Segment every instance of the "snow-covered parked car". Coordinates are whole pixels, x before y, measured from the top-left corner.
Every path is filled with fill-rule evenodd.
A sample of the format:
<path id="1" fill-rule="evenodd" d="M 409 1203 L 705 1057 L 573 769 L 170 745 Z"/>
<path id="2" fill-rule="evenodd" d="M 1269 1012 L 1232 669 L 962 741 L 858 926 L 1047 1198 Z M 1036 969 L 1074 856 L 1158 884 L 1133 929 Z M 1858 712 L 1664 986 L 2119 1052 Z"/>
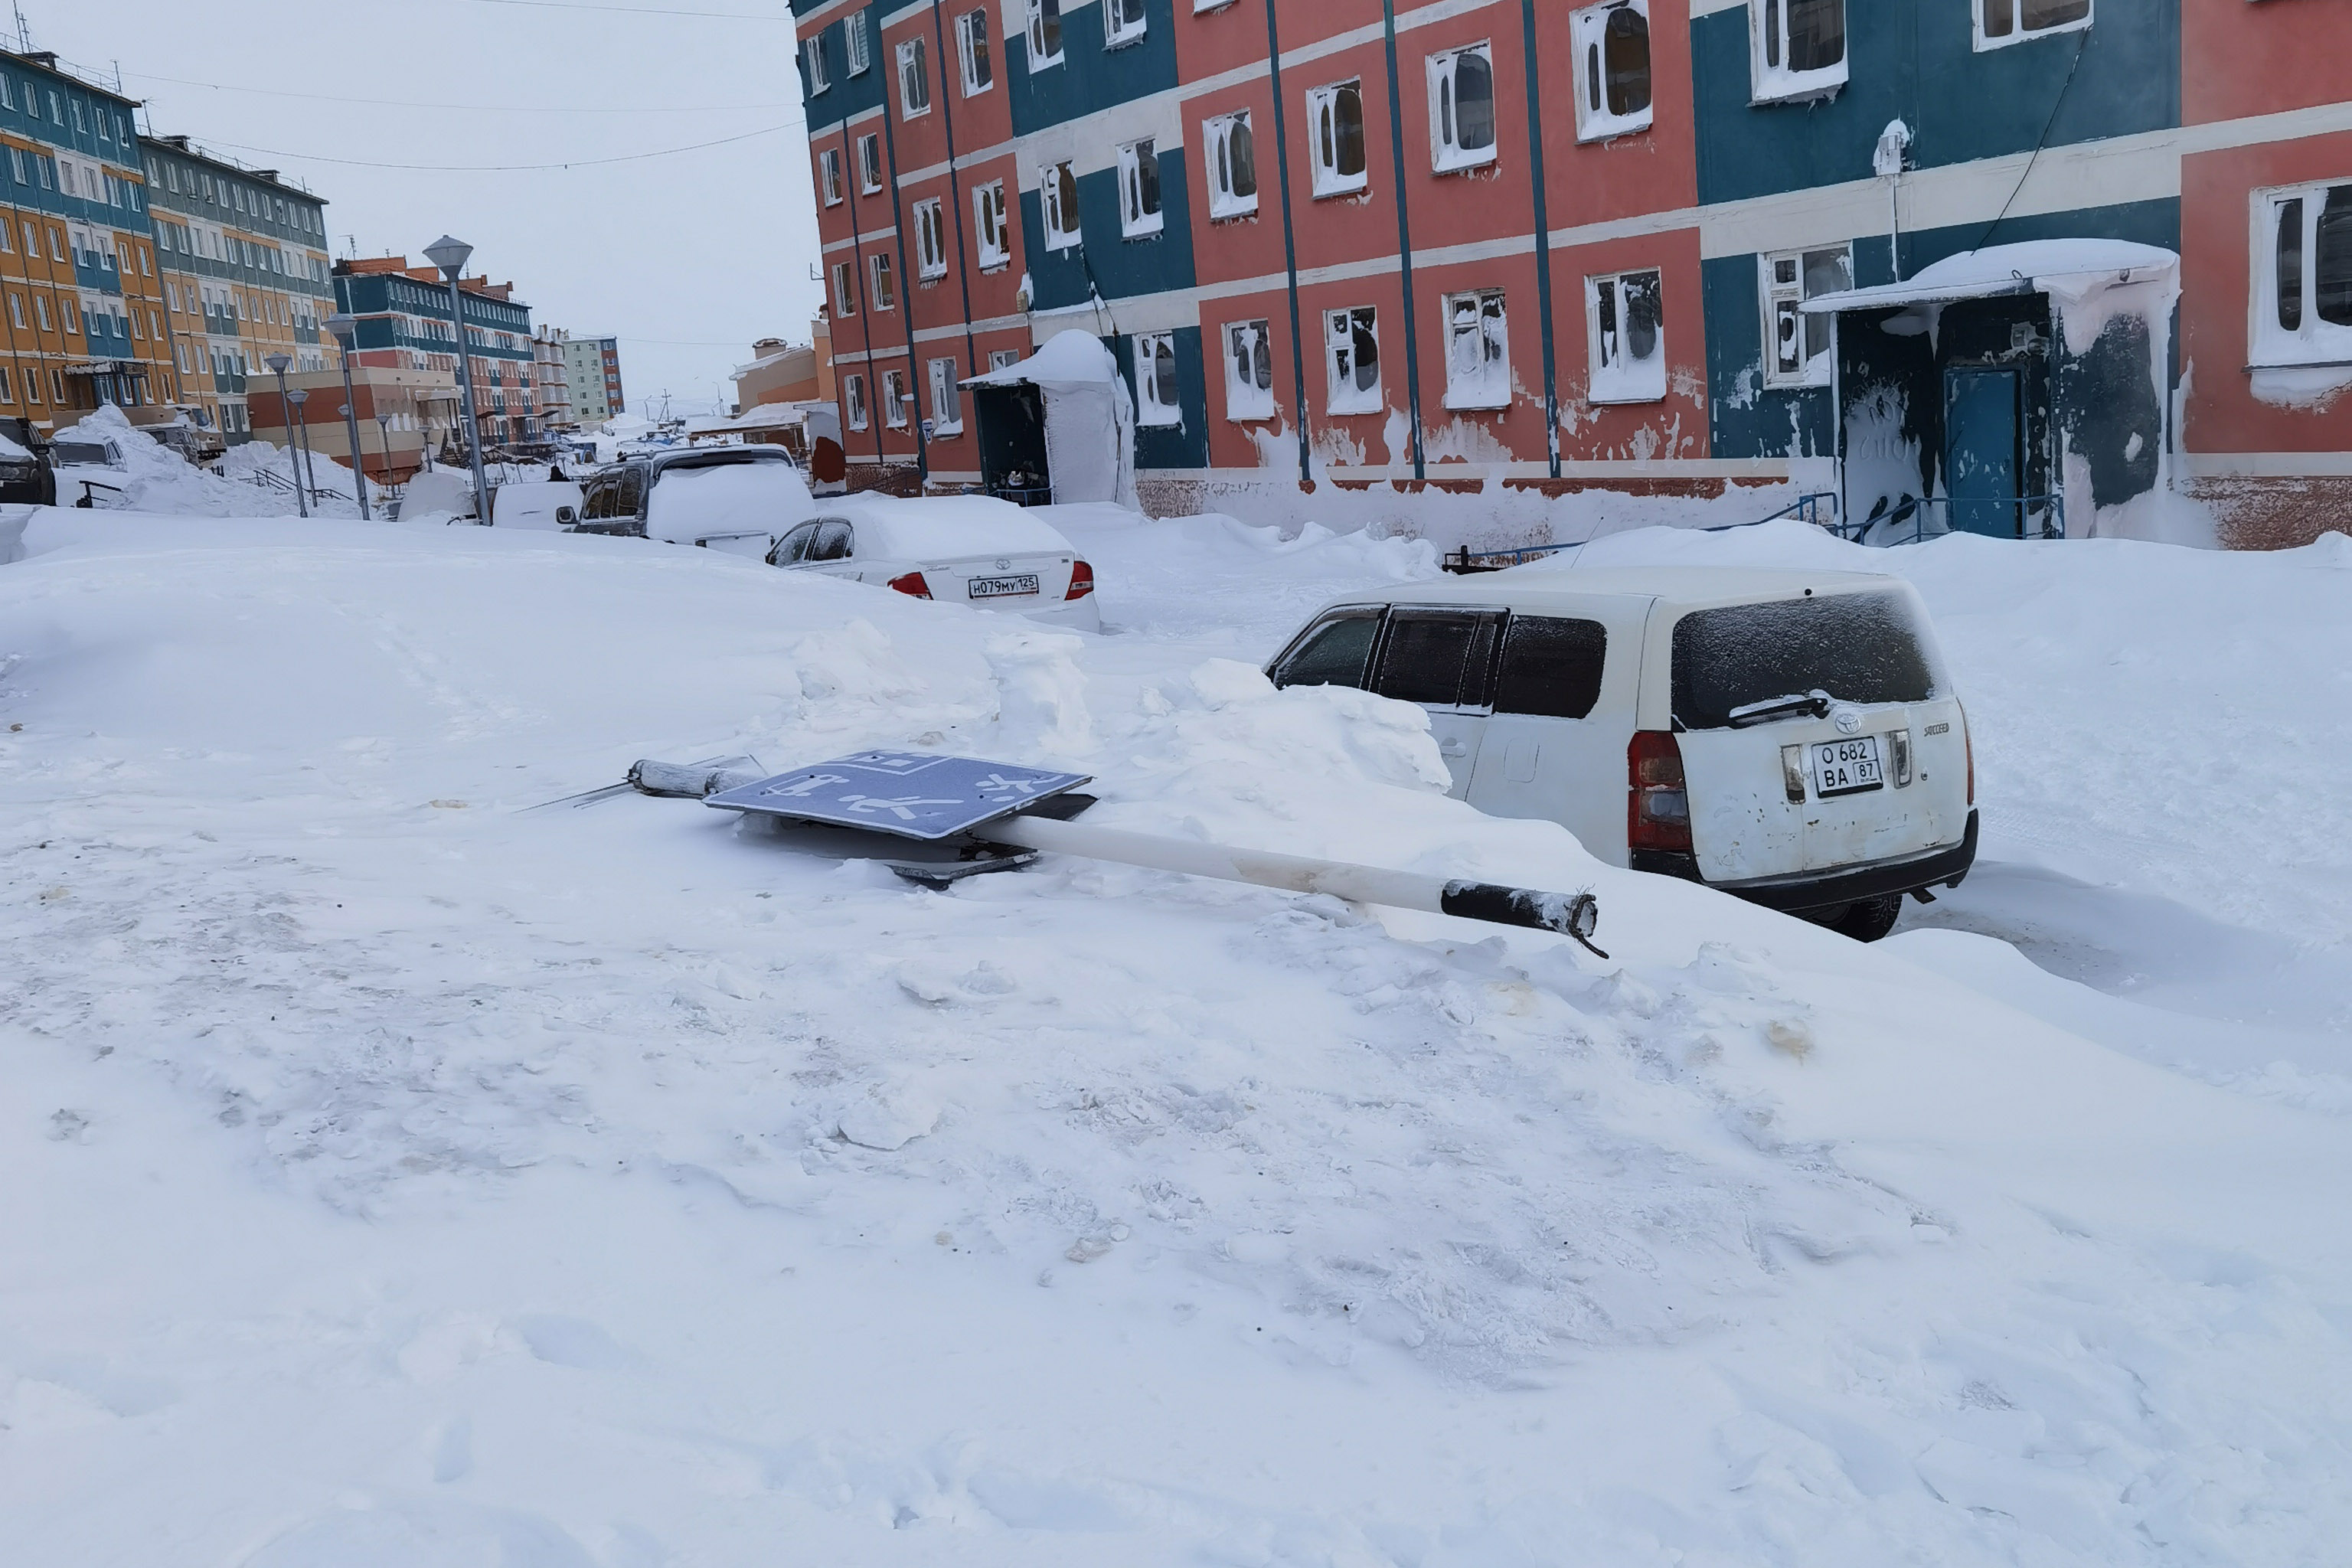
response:
<path id="1" fill-rule="evenodd" d="M 1863 574 L 1660 567 L 1586 571 L 1533 568 L 1327 605 L 1266 668 L 1276 686 L 1348 685 L 1423 706 L 1452 777 L 1452 793 L 1493 816 L 1557 820 L 1605 862 L 1696 880 L 1873 942 L 1892 929 L 1906 894 L 1957 885 L 1971 867 L 1979 837 L 1969 728 L 1919 598 L 1906 581 Z"/>
<path id="2" fill-rule="evenodd" d="M 72 506 L 103 506 L 123 492 L 131 479 L 120 441 L 109 436 L 84 433 L 79 426 L 62 434 L 49 445 L 48 458 L 54 471 L 58 504 Z"/>
<path id="3" fill-rule="evenodd" d="M 796 463 L 782 448 L 761 445 L 671 448 L 614 463 L 584 481 L 576 531 L 650 538 L 763 558 L 781 535 L 812 513 L 813 499 Z"/>
<path id="4" fill-rule="evenodd" d="M 47 448 L 28 419 L 19 416 L 0 416 L 0 504 L 54 506 L 58 499 L 56 479 Z"/>
<path id="5" fill-rule="evenodd" d="M 566 480 L 512 481 L 494 487 L 491 493 L 491 524 L 498 527 L 557 531 L 569 529 L 577 524 L 584 498 L 582 486 Z"/>
<path id="6" fill-rule="evenodd" d="M 1093 569 L 1062 533 L 1025 509 L 988 497 L 948 497 L 906 500 L 865 494 L 824 500 L 822 512 L 789 531 L 768 555 L 772 564 L 873 584 L 921 598 L 963 604 L 1087 631 L 1101 628 Z"/>

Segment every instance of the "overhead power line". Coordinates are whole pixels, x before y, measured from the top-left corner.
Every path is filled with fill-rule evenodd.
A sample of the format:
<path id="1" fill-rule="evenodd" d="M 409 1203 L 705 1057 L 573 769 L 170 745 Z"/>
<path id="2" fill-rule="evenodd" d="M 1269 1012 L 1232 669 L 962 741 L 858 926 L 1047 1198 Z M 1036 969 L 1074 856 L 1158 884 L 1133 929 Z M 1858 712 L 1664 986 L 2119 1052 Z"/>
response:
<path id="1" fill-rule="evenodd" d="M 639 114 L 720 112 L 782 110 L 798 107 L 789 100 L 749 104 L 655 107 L 561 106 L 546 107 L 492 104 L 464 104 L 368 99 L 200 81 L 137 71 L 124 71 L 124 77 L 219 91 L 373 106 L 461 111 L 561 114 Z"/>
<path id="2" fill-rule="evenodd" d="M 573 159 L 533 163 L 494 165 L 452 165 L 372 161 L 331 157 L 315 153 L 272 149 L 216 139 L 215 144 L 276 158 L 320 163 L 343 166 L 402 171 L 445 173 L 536 172 L 594 166 L 672 156 L 751 140 L 793 129 L 805 122 L 800 120 L 690 145 L 607 157 Z"/>

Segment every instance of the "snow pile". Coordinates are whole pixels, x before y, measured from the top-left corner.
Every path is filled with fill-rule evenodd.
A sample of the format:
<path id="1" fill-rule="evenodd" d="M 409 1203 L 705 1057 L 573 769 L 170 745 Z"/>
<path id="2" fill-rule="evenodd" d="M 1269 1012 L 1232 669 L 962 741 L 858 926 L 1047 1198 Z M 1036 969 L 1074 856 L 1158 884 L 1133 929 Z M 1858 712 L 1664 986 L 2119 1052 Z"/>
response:
<path id="1" fill-rule="evenodd" d="M 772 461 L 665 469 L 649 493 L 646 530 L 650 538 L 687 544 L 734 535 L 755 536 L 762 554 L 768 543 L 814 514 L 814 503 L 806 485 L 794 465 Z"/>
<path id="2" fill-rule="evenodd" d="M 100 504 L 106 509 L 156 514 L 217 518 L 295 515 L 299 510 L 292 486 L 293 458 L 286 450 L 258 440 L 229 448 L 221 462 L 222 475 L 196 467 L 129 422 L 119 407 L 107 404 L 85 416 L 79 423 L 57 433 L 58 441 L 112 441 L 123 455 L 124 469 L 106 481 L 120 485 L 121 496 L 100 495 Z M 350 470 L 321 455 L 314 459 L 320 489 L 343 492 L 314 504 L 312 510 L 320 516 L 354 517 L 357 507 L 349 500 Z M 79 486 L 61 486 L 59 503 L 70 506 L 79 497 Z M 256 485 L 254 476 L 265 469 L 279 483 Z"/>
<path id="3" fill-rule="evenodd" d="M 1089 639 L 655 542 L 47 513 L 29 561 L 0 573 L 3 822 L 0 1181 L 43 1197 L 0 1220 L 0 1505 L 30 1558 L 135 1557 L 163 1538 L 192 1560 L 276 1568 L 761 1562 L 775 1546 L 851 1562 L 1474 1564 L 1692 1563 L 2291 1563 L 2324 1560 L 2348 1526 L 2347 1267 L 2341 1121 L 2147 1065 L 1937 972 L 1985 939 L 1930 931 L 1874 951 L 1691 887 L 1598 867 L 1556 826 L 1486 820 L 1454 800 L 1418 711 L 1345 690 L 1274 692 L 1255 671 L 1298 598 L 1409 583 L 1428 563 L 1398 545 L 1142 528 L 1065 512 L 1127 634 Z M 1554 939 L 1056 858 L 939 894 L 792 852 L 708 809 L 633 797 L 516 816 L 511 809 L 614 779 L 631 758 L 751 752 L 774 767 L 882 743 L 1086 762 L 1107 823 L 1599 892 L 1609 965 Z M 1986 679 L 1984 643 L 1948 626 L 1989 795 L 2037 764 L 2032 687 Z M 2078 607 L 2021 609 L 2017 554 L 1925 590 L 1954 616 L 2034 614 L 2057 647 Z M 2170 569 L 2117 569 L 2095 612 L 2121 623 Z M 2278 637 L 2312 634 L 2312 604 L 2273 593 Z M 2129 727 L 2086 706 L 2070 756 Z M 2167 789 L 2114 773 L 2116 805 Z"/>

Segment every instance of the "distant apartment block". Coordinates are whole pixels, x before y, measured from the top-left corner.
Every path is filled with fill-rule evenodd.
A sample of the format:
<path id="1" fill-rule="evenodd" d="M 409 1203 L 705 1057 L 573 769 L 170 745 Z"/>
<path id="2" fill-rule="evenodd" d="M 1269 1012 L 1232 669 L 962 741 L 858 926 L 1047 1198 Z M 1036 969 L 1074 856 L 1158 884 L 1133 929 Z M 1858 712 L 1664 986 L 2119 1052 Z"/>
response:
<path id="1" fill-rule="evenodd" d="M 626 410 L 622 384 L 617 339 L 607 337 L 573 337 L 565 345 L 570 396 L 575 419 L 583 426 L 597 425 Z"/>
<path id="2" fill-rule="evenodd" d="M 331 268 L 340 308 L 358 319 L 353 355 L 355 364 L 457 374 L 458 351 L 448 286 L 434 267 L 410 267 L 404 256 L 338 261 Z M 465 335 L 480 439 L 486 447 L 533 442 L 541 435 L 541 409 L 534 382 L 535 351 L 528 305 L 513 298 L 513 283 L 491 285 L 486 277 L 460 279 Z"/>

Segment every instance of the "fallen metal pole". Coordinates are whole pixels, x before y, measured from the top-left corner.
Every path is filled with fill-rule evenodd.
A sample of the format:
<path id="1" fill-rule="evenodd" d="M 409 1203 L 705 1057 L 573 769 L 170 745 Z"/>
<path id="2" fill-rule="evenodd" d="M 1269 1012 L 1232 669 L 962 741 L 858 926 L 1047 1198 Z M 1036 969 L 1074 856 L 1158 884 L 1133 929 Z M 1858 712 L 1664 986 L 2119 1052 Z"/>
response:
<path id="1" fill-rule="evenodd" d="M 1599 954 L 1589 940 L 1597 926 L 1597 902 L 1591 893 L 1569 895 L 1171 838 L 1023 815 L 990 823 L 975 835 L 992 842 L 1295 892 L 1324 894 L 1351 901 L 1432 912 L 1565 934 Z"/>

